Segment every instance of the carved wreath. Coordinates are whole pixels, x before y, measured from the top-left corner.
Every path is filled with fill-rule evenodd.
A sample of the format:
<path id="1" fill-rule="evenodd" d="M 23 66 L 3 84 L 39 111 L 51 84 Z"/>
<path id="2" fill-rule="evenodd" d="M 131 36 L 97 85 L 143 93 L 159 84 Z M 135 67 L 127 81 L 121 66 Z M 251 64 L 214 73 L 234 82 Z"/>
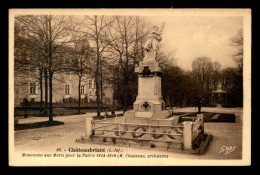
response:
<path id="1" fill-rule="evenodd" d="M 149 76 L 151 71 L 150 70 L 148 66 L 145 66 L 142 72 L 143 76 Z"/>
<path id="2" fill-rule="evenodd" d="M 138 138 L 142 137 L 145 133 L 139 133 L 133 132 L 132 135 L 133 138 Z M 143 127 L 138 127 L 132 131 L 138 131 L 136 130 L 142 129 L 143 132 L 146 132 L 146 129 Z"/>
<path id="3" fill-rule="evenodd" d="M 163 137 L 163 134 L 151 134 L 154 139 L 158 139 Z M 156 131 L 154 130 L 151 132 L 156 133 Z"/>
<path id="4" fill-rule="evenodd" d="M 151 106 L 148 102 L 144 102 L 141 106 L 144 110 L 148 110 Z"/>

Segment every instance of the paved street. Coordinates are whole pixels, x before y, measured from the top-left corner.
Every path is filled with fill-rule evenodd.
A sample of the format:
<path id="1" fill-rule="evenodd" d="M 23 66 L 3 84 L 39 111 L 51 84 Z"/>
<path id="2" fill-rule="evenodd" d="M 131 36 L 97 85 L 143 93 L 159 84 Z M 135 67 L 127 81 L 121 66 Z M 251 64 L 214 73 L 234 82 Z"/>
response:
<path id="1" fill-rule="evenodd" d="M 63 122 L 66 124 L 57 126 L 34 129 L 23 130 L 15 131 L 15 151 L 19 154 L 24 152 L 29 153 L 38 152 L 42 153 L 47 152 L 45 153 L 55 152 L 57 148 L 61 148 L 62 150 L 66 150 L 70 147 L 79 148 L 114 148 L 114 146 L 109 146 L 88 144 L 78 143 L 74 141 L 85 134 L 85 118 L 95 115 L 95 113 L 88 113 L 84 115 L 63 116 L 55 117 L 54 116 L 54 120 Z M 242 121 L 241 123 L 242 115 L 242 108 L 224 109 L 202 108 L 202 111 L 214 112 L 219 111 L 233 113 L 237 114 L 239 118 L 238 122 L 234 123 L 205 123 L 205 131 L 213 134 L 213 139 L 210 144 L 209 148 L 205 154 L 200 156 L 183 153 L 178 153 L 172 152 L 132 148 L 130 147 L 121 147 L 125 153 L 129 152 L 137 154 L 166 154 L 170 157 L 168 158 L 179 159 L 241 159 L 242 155 Z M 47 121 L 49 119 L 45 117 L 29 117 L 31 118 L 21 119 L 20 118 L 19 123 L 30 123 L 43 121 Z M 173 111 L 180 112 L 195 112 L 195 108 L 178 108 Z M 226 148 L 231 148 L 229 147 L 235 148 L 234 151 L 227 154 L 225 154 Z"/>

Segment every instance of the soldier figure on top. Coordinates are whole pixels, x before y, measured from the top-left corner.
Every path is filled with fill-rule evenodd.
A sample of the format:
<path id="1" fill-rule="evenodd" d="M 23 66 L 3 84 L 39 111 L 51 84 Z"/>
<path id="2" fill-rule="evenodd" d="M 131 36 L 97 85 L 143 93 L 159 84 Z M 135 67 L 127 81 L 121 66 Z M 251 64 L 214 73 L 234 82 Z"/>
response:
<path id="1" fill-rule="evenodd" d="M 162 32 L 164 28 L 164 22 L 163 22 L 161 27 L 159 29 L 157 26 L 153 26 L 151 31 L 150 32 L 148 36 L 148 40 L 146 42 L 144 46 L 145 51 L 145 55 L 144 60 L 155 60 L 156 53 L 158 49 L 158 41 L 159 43 L 162 39 L 161 34 L 162 36 Z"/>

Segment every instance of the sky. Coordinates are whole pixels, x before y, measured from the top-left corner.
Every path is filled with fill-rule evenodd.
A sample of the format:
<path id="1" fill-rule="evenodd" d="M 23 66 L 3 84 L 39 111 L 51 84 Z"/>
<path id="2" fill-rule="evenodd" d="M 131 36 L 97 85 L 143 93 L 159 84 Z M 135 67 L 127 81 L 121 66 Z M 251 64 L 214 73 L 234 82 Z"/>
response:
<path id="1" fill-rule="evenodd" d="M 212 62 L 217 61 L 221 64 L 222 68 L 231 67 L 236 66 L 232 58 L 232 54 L 234 54 L 235 50 L 231 45 L 230 39 L 235 36 L 238 32 L 243 26 L 243 17 L 210 16 L 206 17 L 202 16 L 194 16 L 190 17 L 180 16 L 176 17 L 172 16 L 164 16 L 162 17 L 145 17 L 145 19 L 149 24 L 154 25 L 160 26 L 163 21 L 165 22 L 165 26 L 163 31 L 161 45 L 162 43 L 162 51 L 167 52 L 171 52 L 175 50 L 176 64 L 185 70 L 191 70 L 191 65 L 193 60 L 197 57 L 205 56 L 211 58 Z"/>

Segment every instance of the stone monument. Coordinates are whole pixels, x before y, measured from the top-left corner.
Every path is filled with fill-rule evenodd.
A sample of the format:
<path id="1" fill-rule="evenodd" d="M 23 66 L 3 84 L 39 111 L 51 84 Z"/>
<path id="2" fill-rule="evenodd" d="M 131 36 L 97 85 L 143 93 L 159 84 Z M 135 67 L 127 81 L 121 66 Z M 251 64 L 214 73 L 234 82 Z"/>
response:
<path id="1" fill-rule="evenodd" d="M 150 33 L 147 41 L 144 46 L 145 50 L 145 55 L 144 60 L 140 62 L 138 67 L 135 68 L 135 71 L 138 75 L 138 95 L 134 104 L 134 109 L 125 113 L 123 117 L 117 117 L 103 121 L 98 120 L 96 121 L 92 118 L 86 118 L 86 140 L 99 144 L 117 144 L 122 145 L 147 147 L 155 148 L 155 147 L 168 149 L 167 151 L 171 149 L 173 150 L 180 149 L 192 153 L 203 153 L 212 137 L 212 136 L 204 134 L 204 119 L 203 114 L 198 114 L 197 117 L 184 117 L 184 115 L 173 115 L 173 110 L 165 110 L 165 103 L 162 97 L 161 88 L 161 70 L 159 64 L 156 60 L 156 53 L 158 49 L 158 43 L 162 40 L 161 36 L 164 24 L 163 23 L 161 28 L 154 26 Z M 206 137 L 205 141 L 201 142 Z"/>
<path id="2" fill-rule="evenodd" d="M 165 103 L 162 96 L 161 89 L 161 70 L 159 64 L 156 60 L 156 55 L 158 48 L 158 44 L 162 39 L 161 35 L 164 27 L 164 22 L 161 27 L 153 26 L 153 27 L 148 36 L 148 40 L 146 42 L 144 46 L 145 50 L 145 56 L 143 61 L 139 62 L 139 66 L 135 68 L 135 71 L 138 75 L 138 95 L 134 104 L 134 110 L 125 112 L 125 117 L 151 118 L 156 119 L 162 118 L 166 118 L 169 116 L 169 112 L 165 110 Z"/>

